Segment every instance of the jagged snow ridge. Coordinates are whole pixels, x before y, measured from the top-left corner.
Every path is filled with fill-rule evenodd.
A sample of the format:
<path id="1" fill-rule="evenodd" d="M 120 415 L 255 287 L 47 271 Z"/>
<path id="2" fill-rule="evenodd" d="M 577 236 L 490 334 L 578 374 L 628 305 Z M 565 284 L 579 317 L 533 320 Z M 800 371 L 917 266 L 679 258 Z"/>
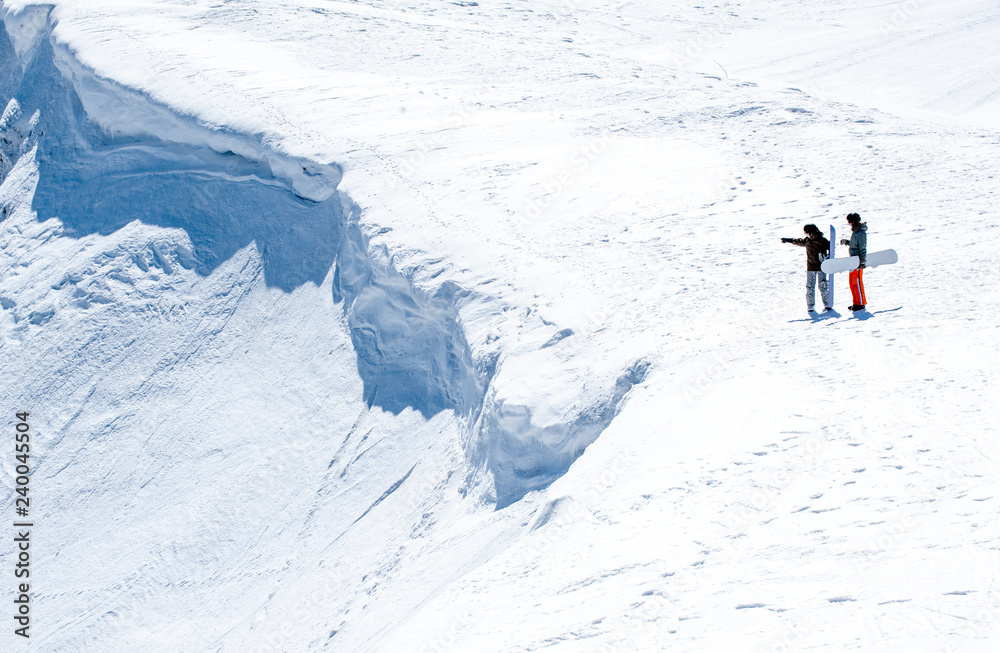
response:
<path id="1" fill-rule="evenodd" d="M 214 136 L 179 117 L 157 121 L 191 142 L 160 140 L 153 129 L 111 135 L 93 122 L 54 63 L 48 40 L 17 39 L 23 58 L 3 90 L 13 95 L 3 119 L 5 262 L 11 271 L 0 292 L 10 337 L 4 340 L 6 379 L 23 378 L 11 399 L 36 415 L 36 485 L 47 488 L 39 523 L 57 524 L 62 538 L 35 549 L 59 584 L 53 607 L 71 615 L 112 596 L 122 606 L 144 604 L 149 612 L 120 607 L 81 627 L 46 633 L 51 650 L 173 650 L 179 645 L 209 648 L 213 639 L 261 641 L 244 617 L 262 609 L 280 582 L 293 588 L 325 577 L 310 567 L 331 551 L 363 570 L 391 567 L 395 541 L 372 547 L 391 495 L 399 521 L 418 531 L 432 528 L 428 510 L 462 488 L 461 431 L 482 396 L 447 289 L 428 298 L 384 261 L 374 262 L 358 224 L 359 209 L 338 193 L 321 202 L 297 196 L 269 166 L 279 157 L 254 159 L 205 147 L 235 139 Z M 180 629 L 182 605 L 209 605 L 220 590 L 233 596 L 217 617 Z M 345 609 L 363 595 L 367 573 L 338 573 L 321 584 L 325 596 L 337 580 Z M 75 67 L 74 83 L 90 87 L 92 106 L 119 108 L 143 104 L 140 95 L 123 89 L 127 102 L 101 102 L 92 89 L 117 93 L 113 84 L 92 83 Z M 511 517 L 493 518 L 484 510 L 476 550 L 497 546 Z M 477 558 L 450 553 L 446 565 L 460 569 Z M 110 534 L 99 546 L 86 547 L 92 527 Z M 307 629 L 338 616 L 300 615 Z M 14 62 L 14 49 L 5 37 L 0 47 L 6 65 Z M 34 365 L 45 373 L 13 376 L 14 368 Z M 296 552 L 286 561 L 273 556 L 274 545 Z M 121 577 L 144 579 L 116 593 Z M 144 112 L 159 119 L 170 114 L 156 107 Z M 148 635 L 135 640 L 136 619 Z M 83 549 L 56 560 L 65 547 Z M 219 464 L 235 473 L 219 476 Z"/>
<path id="2" fill-rule="evenodd" d="M 41 104 L 65 104 L 62 78 L 70 80 L 79 108 L 61 107 L 67 124 L 50 123 L 49 138 L 60 151 L 89 139 L 97 143 L 87 152 L 70 152 L 71 164 L 42 156 L 40 182 L 33 203 L 39 214 L 56 216 L 75 233 L 110 233 L 132 220 L 183 228 L 192 239 L 193 254 L 180 245 L 179 261 L 205 275 L 252 239 L 261 250 L 267 282 L 288 291 L 307 280 L 319 283 L 335 260 L 334 301 L 345 303 L 367 402 L 395 413 L 410 405 L 427 417 L 447 408 L 478 419 L 470 445 L 470 458 L 489 469 L 501 507 L 552 481 L 570 465 L 608 424 L 626 391 L 643 376 L 626 370 L 596 406 L 581 405 L 580 413 L 543 426 L 533 423 L 530 406 L 494 401 L 492 392 L 483 411 L 483 389 L 491 380 L 481 369 L 478 377 L 453 307 L 455 288 L 447 283 L 428 298 L 387 265 L 373 266 L 358 221 L 362 210 L 336 189 L 342 174 L 338 164 L 321 165 L 277 153 L 263 146 L 259 138 L 215 129 L 178 115 L 139 92 L 97 77 L 40 27 L 48 9 L 30 6 L 19 13 L 9 13 L 12 41 L 34 89 L 50 87 Z M 307 202 L 285 197 L 280 179 Z M 108 214 L 104 209 L 110 196 L 118 198 Z M 198 188 L 189 194 L 179 189 L 191 186 L 194 179 Z M 170 198 L 170 205 L 157 204 L 156 197 Z M 60 129 L 71 125 L 86 136 Z"/>
<path id="3" fill-rule="evenodd" d="M 335 164 L 299 170 L 301 160 L 275 154 L 244 135 L 217 130 L 180 115 L 140 93 L 91 74 L 39 23 L 45 8 L 7 14 L 15 45 L 3 43 L 9 77 L 4 89 L 14 99 L 5 119 L 5 160 L 14 165 L 4 180 L 5 227 L 22 233 L 8 254 L 35 258 L 27 276 L 9 279 L 2 305 L 22 338 L 34 327 L 48 330 L 30 342 L 33 349 L 85 357 L 92 362 L 53 384 L 23 386 L 22 403 L 43 397 L 67 405 L 67 412 L 37 411 L 54 453 L 42 468 L 50 488 L 66 488 L 50 520 L 100 511 L 96 527 L 119 533 L 130 549 L 114 565 L 96 576 L 81 573 L 99 564 L 105 547 L 88 548 L 75 563 L 60 568 L 67 614 L 106 594 L 121 573 L 166 589 L 131 620 L 174 614 L 181 604 L 201 604 L 218 591 L 242 597 L 197 632 L 146 625 L 148 650 L 218 636 L 228 615 L 255 614 L 279 577 L 293 596 L 318 581 L 327 593 L 332 579 L 304 572 L 330 549 L 360 570 L 391 567 L 393 540 L 359 553 L 356 543 L 377 536 L 386 498 L 427 508 L 399 516 L 417 530 L 434 530 L 425 517 L 447 492 L 480 495 L 504 507 L 558 477 L 607 424 L 631 383 L 612 385 L 608 396 L 572 398 L 568 413 L 531 416 L 532 397 L 514 403 L 483 392 L 501 365 L 493 353 L 474 365 L 453 305 L 464 293 L 447 282 L 428 295 L 394 271 L 391 259 L 370 248 L 359 223 L 360 209 L 341 193 L 326 197 L 341 175 Z M 327 390 L 341 402 L 315 397 L 301 408 L 327 403 L 292 456 L 260 444 L 282 428 L 266 410 L 275 398 L 228 397 L 225 406 L 212 402 L 214 417 L 197 401 L 165 428 L 164 416 L 181 410 L 187 390 L 219 375 L 206 365 L 240 349 L 241 332 L 271 334 L 275 356 L 288 351 L 280 332 L 305 334 L 330 337 L 303 350 L 345 351 L 335 331 L 350 333 L 351 362 L 362 384 L 358 401 L 400 415 L 398 423 L 362 413 L 351 425 L 342 419 L 354 389 L 340 381 Z M 429 543 L 426 561 L 462 571 L 507 541 L 524 509 L 474 517 L 467 527 L 478 531 L 460 553 Z M 135 646 L 131 625 L 111 616 L 54 636 L 53 647 L 77 650 L 95 647 Z M 346 311 L 343 326 L 326 308 L 309 320 L 282 316 L 264 305 L 288 305 L 256 284 L 258 279 L 300 301 L 313 283 Z M 225 534 L 263 529 L 281 500 L 292 504 L 281 511 L 291 528 L 255 544 Z M 244 562 L 277 545 L 297 550 L 302 562 L 246 570 Z M 141 461 L 101 477 L 78 471 L 82 464 L 99 470 L 107 456 Z M 144 505 L 162 505 L 161 528 L 136 531 Z M 329 433 L 348 433 L 324 472 L 312 452 L 330 449 Z M 350 367 L 332 363 L 319 375 L 308 361 L 300 361 L 316 378 L 352 377 Z M 148 417 L 135 408 L 113 415 L 120 396 L 157 407 Z M 145 582 L 115 596 L 123 606 L 146 600 Z M 225 640 L 260 642 L 252 624 L 243 624 Z M 261 375 L 258 355 L 235 366 L 240 377 Z M 99 503 L 73 491 L 76 483 L 103 488 Z M 69 542 L 86 539 L 84 523 L 62 528 Z M 327 620 L 300 610 L 303 634 Z M 361 599 L 366 573 L 339 593 Z M 436 589 L 432 584 L 402 601 L 416 605 Z M 198 479 L 200 499 L 191 504 L 185 479 Z M 180 450 L 198 459 L 192 466 L 163 454 Z M 262 370 L 266 377 L 299 359 L 291 357 Z M 219 465 L 245 472 L 213 481 Z M 391 459 L 368 453 L 373 446 L 390 447 Z M 26 280 L 40 281 L 49 289 L 36 296 Z M 75 253 L 59 265 L 52 247 Z M 85 373 L 93 368 L 110 370 L 96 382 Z M 174 551 L 169 555 L 151 554 L 159 541 Z M 465 433 L 459 433 L 445 411 L 456 413 Z M 180 535 L 189 524 L 200 524 L 192 538 Z M 431 421 L 415 424 L 408 407 Z M 498 424 L 513 409 L 522 419 Z M 307 480 L 282 485 L 282 474 Z M 60 343 L 64 331 L 76 330 L 75 338 Z M 458 459 L 453 448 L 461 442 L 468 448 Z M 122 507 L 113 497 L 135 497 Z M 331 531 L 349 535 L 328 542 Z M 166 322 L 150 330 L 149 318 Z M 275 468 L 272 456 L 288 458 Z"/>

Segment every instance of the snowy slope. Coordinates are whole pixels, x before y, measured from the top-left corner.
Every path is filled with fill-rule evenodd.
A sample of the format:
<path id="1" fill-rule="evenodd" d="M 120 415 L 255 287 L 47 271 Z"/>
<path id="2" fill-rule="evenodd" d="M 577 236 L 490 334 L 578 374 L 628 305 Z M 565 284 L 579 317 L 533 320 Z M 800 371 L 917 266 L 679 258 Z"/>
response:
<path id="1" fill-rule="evenodd" d="M 817 13 L 786 2 L 694 6 L 647 2 L 66 2 L 4 2 L 2 135 L 1 380 L 7 411 L 30 409 L 35 431 L 35 646 L 54 651 L 373 651 L 828 650 L 993 650 L 1000 618 L 996 513 L 998 384 L 994 316 L 998 147 L 997 8 L 989 2 L 836 3 Z M 809 221 L 846 232 L 845 213 L 857 210 L 869 221 L 870 248 L 897 248 L 900 264 L 867 272 L 870 313 L 850 317 L 846 282 L 838 276 L 836 315 L 816 321 L 804 313 L 802 250 L 779 244 Z M 28 650 L 6 630 L 3 650 Z M 0 566 L 9 568 L 14 551 L 6 536 Z"/>

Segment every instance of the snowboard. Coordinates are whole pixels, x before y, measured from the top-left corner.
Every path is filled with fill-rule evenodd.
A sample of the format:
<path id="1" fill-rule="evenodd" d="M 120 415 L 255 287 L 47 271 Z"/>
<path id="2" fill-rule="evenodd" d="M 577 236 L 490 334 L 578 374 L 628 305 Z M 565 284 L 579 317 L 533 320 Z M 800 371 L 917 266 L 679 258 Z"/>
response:
<path id="1" fill-rule="evenodd" d="M 860 261 L 858 256 L 850 256 L 848 257 L 826 259 L 821 264 L 821 270 L 828 274 L 832 274 L 852 270 L 858 267 Z M 898 259 L 896 252 L 890 249 L 867 254 L 866 268 L 871 268 L 896 263 Z"/>
<path id="2" fill-rule="evenodd" d="M 830 245 L 828 259 L 835 259 L 836 257 L 835 253 L 837 241 L 836 236 L 836 230 L 834 226 L 830 224 Z M 828 296 L 829 306 L 834 306 L 834 290 L 835 286 L 832 273 L 829 278 L 828 289 Z"/>

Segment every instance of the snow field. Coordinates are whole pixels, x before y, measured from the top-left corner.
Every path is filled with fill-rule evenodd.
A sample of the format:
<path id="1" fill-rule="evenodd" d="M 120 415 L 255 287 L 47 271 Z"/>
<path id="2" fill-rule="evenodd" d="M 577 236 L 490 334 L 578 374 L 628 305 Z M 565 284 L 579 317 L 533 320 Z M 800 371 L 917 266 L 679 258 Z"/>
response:
<path id="1" fill-rule="evenodd" d="M 5 118 L 3 200 L 4 393 L 39 415 L 41 522 L 60 533 L 40 554 L 51 619 L 39 621 L 39 638 L 50 650 L 730 650 L 735 640 L 750 650 L 989 650 L 996 633 L 996 346 L 987 301 L 994 294 L 996 145 L 990 31 L 996 12 L 987 3 L 870 5 L 850 2 L 814 14 L 790 3 L 692 8 L 672 3 L 240 3 L 58 3 L 52 13 L 6 1 L 7 62 L 34 60 L 34 70 L 5 69 L 4 95 L 20 95 L 21 118 Z M 872 248 L 895 247 L 901 263 L 867 273 L 870 314 L 849 317 L 845 274 L 838 277 L 838 315 L 815 322 L 804 313 L 802 251 L 779 244 L 808 221 L 847 232 L 843 215 L 855 209 L 869 221 Z M 49 124 L 38 150 L 24 141 L 35 103 Z M 963 69 L 967 84 L 952 84 L 944 61 Z"/>

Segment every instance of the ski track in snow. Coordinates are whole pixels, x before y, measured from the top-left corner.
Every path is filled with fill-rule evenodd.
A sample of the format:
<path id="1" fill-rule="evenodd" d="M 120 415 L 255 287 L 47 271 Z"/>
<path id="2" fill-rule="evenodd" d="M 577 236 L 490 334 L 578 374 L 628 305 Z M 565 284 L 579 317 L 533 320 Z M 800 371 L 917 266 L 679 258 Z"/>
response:
<path id="1" fill-rule="evenodd" d="M 844 3 L 812 11 L 790 2 L 689 7 L 671 3 L 335 2 L 109 3 L 65 0 L 48 7 L 5 1 L 0 86 L 7 106 L 0 121 L 0 376 L 9 411 L 31 409 L 34 434 L 36 644 L 52 651 L 585 651 L 740 650 L 991 650 L 997 631 L 997 348 L 994 335 L 997 147 L 996 8 L 987 2 Z M 835 314 L 815 319 L 805 314 L 802 250 L 779 244 L 809 221 L 846 235 L 845 213 L 856 209 L 869 221 L 869 247 L 897 249 L 900 263 L 867 271 L 868 312 L 851 315 L 845 274 L 837 276 Z M 8 540 L 0 549 L 3 568 L 15 553 Z M 27 650 L 6 632 L 3 650 Z M 8 456 L 0 479 L 14 485 Z"/>

